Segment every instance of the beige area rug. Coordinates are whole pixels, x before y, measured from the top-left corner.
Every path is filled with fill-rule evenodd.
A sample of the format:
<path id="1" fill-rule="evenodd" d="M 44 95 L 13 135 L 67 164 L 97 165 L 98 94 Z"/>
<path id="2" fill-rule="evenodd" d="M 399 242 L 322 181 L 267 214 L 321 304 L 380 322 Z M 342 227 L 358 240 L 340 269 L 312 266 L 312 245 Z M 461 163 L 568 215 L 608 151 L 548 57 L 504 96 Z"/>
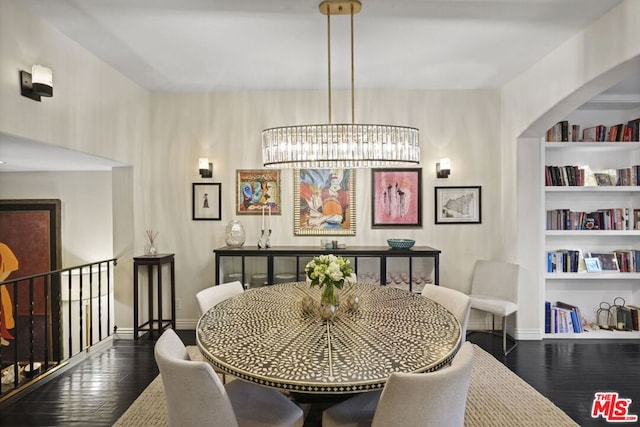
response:
<path id="1" fill-rule="evenodd" d="M 491 427 L 574 426 L 578 425 L 560 409 L 489 354 L 474 344 L 474 360 L 465 416 L 465 426 Z M 136 427 L 144 425 L 150 427 L 167 426 L 167 410 L 161 378 L 158 376 L 143 392 L 114 425 L 120 427 Z M 188 348 L 192 358 L 198 354 L 198 349 L 192 346 Z"/>

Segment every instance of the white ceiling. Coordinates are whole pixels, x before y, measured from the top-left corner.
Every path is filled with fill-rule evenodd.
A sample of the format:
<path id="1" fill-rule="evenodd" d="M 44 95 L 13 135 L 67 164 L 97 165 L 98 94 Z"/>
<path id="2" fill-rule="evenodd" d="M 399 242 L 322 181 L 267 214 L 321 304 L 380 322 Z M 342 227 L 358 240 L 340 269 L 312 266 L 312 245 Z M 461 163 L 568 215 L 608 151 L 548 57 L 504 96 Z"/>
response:
<path id="1" fill-rule="evenodd" d="M 19 0 L 32 12 L 142 86 L 152 90 L 183 91 L 238 90 L 327 89 L 327 40 L 326 17 L 318 11 L 319 0 Z M 361 0 L 364 8 L 355 17 L 355 88 L 424 89 L 463 89 L 498 88 L 514 78 L 617 4 L 622 0 Z M 332 37 L 332 83 L 335 88 L 349 87 L 349 19 L 345 16 L 336 16 L 331 19 Z M 5 136 L 0 135 L 0 157 L 5 153 Z M 631 86 L 640 94 L 640 85 L 635 82 Z M 0 166 L 0 171 L 8 170 L 8 163 Z"/>
<path id="2" fill-rule="evenodd" d="M 326 88 L 327 76 L 326 17 L 318 11 L 318 0 L 19 0 L 34 13 L 141 85 L 153 90 L 181 91 Z M 354 18 L 356 82 L 357 88 L 460 89 L 497 88 L 508 82 L 617 4 L 621 0 L 362 0 L 363 8 Z M 347 87 L 349 83 L 348 16 L 334 16 L 332 20 L 333 78 L 336 87 Z"/>

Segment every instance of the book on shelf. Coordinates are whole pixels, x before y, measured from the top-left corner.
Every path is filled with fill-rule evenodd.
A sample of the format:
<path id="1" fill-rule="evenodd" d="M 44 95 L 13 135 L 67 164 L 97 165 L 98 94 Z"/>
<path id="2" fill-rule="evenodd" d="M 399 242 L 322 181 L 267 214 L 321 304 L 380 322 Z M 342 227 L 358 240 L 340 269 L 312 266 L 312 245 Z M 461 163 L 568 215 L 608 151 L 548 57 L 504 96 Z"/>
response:
<path id="1" fill-rule="evenodd" d="M 560 301 L 556 301 L 556 306 L 563 309 L 571 311 L 572 320 L 573 322 L 574 332 L 580 333 L 584 332 L 583 324 L 584 320 L 581 315 L 579 307 L 577 306 Z"/>
<path id="2" fill-rule="evenodd" d="M 624 123 L 615 124 L 608 127 L 602 124 L 593 126 L 586 127 L 582 130 L 582 134 L 580 137 L 581 126 L 576 124 L 571 124 L 566 120 L 558 122 L 546 132 L 546 142 L 621 142 L 640 141 L 640 117 Z"/>
<path id="3" fill-rule="evenodd" d="M 633 212 L 633 220 L 632 225 L 634 230 L 640 230 L 640 209 L 634 209 Z"/>
<path id="4" fill-rule="evenodd" d="M 560 333 L 582 333 L 585 331 L 583 325 L 583 319 L 577 306 L 558 301 L 555 305 L 552 305 L 550 301 L 545 301 L 545 333 L 551 334 Z"/>
<path id="5" fill-rule="evenodd" d="M 545 186 L 636 186 L 640 185 L 640 165 L 635 165 L 623 168 L 612 169 L 592 170 L 587 166 L 568 165 L 564 166 L 545 165 Z"/>
<path id="6" fill-rule="evenodd" d="M 603 125 L 597 125 L 593 126 L 583 129 L 582 142 L 600 142 L 605 140 L 606 127 Z"/>
<path id="7" fill-rule="evenodd" d="M 551 128 L 547 131 L 546 140 L 550 142 L 567 142 L 570 140 L 569 135 L 569 124 L 567 120 L 561 121 L 557 123 Z"/>
<path id="8" fill-rule="evenodd" d="M 618 249 L 613 251 L 616 257 L 618 263 L 619 271 L 622 272 L 640 272 L 640 250 L 630 249 Z"/>
<path id="9" fill-rule="evenodd" d="M 638 119 L 634 119 L 627 122 L 627 125 L 629 129 L 630 139 L 632 141 L 640 141 L 640 118 L 636 118 Z"/>
<path id="10" fill-rule="evenodd" d="M 547 230 L 629 230 L 631 226 L 630 221 L 628 208 L 613 208 L 609 209 L 602 209 L 590 212 L 578 211 L 572 211 L 567 209 L 546 210 L 546 220 Z"/>
<path id="11" fill-rule="evenodd" d="M 545 333 L 551 333 L 551 305 L 550 301 L 545 301 L 545 318 L 544 316 L 545 322 Z"/>
<path id="12" fill-rule="evenodd" d="M 563 272 L 568 273 L 586 272 L 586 267 L 583 255 L 581 250 L 565 249 L 559 249 L 554 251 L 547 251 L 547 273 L 559 273 Z"/>
<path id="13" fill-rule="evenodd" d="M 638 331 L 640 326 L 639 321 L 639 316 L 640 306 L 635 305 L 631 304 L 628 304 L 627 307 L 629 308 L 631 316 L 632 324 L 632 329 Z"/>

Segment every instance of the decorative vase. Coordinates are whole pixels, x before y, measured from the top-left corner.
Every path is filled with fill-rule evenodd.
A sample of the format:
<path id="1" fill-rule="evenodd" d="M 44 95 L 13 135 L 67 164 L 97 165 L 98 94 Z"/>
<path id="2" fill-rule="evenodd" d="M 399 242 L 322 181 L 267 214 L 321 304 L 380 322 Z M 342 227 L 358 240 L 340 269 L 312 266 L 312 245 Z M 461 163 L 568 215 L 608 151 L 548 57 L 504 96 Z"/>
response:
<path id="1" fill-rule="evenodd" d="M 337 311 L 337 306 L 335 305 L 330 304 L 326 303 L 327 304 L 323 303 L 320 308 L 320 316 L 323 320 L 328 321 L 332 320 L 335 316 Z"/>
<path id="2" fill-rule="evenodd" d="M 226 228 L 225 233 L 225 241 L 228 246 L 234 247 L 238 247 L 242 246 L 245 242 L 246 238 L 245 231 L 242 225 L 239 220 L 233 219 L 235 220 L 230 221 Z"/>
<path id="3" fill-rule="evenodd" d="M 335 287 L 332 282 L 326 282 L 323 288 L 321 299 L 321 305 L 333 305 L 337 307 L 339 304 L 339 299 L 338 294 Z"/>

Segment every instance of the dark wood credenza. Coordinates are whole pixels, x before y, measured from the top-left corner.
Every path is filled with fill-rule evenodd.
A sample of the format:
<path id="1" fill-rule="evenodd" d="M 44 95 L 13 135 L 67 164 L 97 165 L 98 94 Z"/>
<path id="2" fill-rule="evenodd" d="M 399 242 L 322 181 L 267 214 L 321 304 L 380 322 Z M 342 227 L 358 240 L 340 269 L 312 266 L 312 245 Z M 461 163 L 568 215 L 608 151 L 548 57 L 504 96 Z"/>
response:
<path id="1" fill-rule="evenodd" d="M 247 246 L 237 247 L 225 246 L 214 250 L 215 260 L 215 284 L 238 280 L 250 287 L 285 282 L 304 280 L 304 267 L 312 257 L 324 254 L 332 254 L 347 257 L 351 260 L 352 265 L 360 280 L 397 286 L 415 292 L 419 291 L 425 282 L 439 284 L 439 262 L 440 250 L 426 246 L 415 246 L 410 249 L 393 249 L 387 246 L 355 246 L 342 249 L 326 249 L 318 247 L 300 246 L 281 246 L 262 249 Z"/>

